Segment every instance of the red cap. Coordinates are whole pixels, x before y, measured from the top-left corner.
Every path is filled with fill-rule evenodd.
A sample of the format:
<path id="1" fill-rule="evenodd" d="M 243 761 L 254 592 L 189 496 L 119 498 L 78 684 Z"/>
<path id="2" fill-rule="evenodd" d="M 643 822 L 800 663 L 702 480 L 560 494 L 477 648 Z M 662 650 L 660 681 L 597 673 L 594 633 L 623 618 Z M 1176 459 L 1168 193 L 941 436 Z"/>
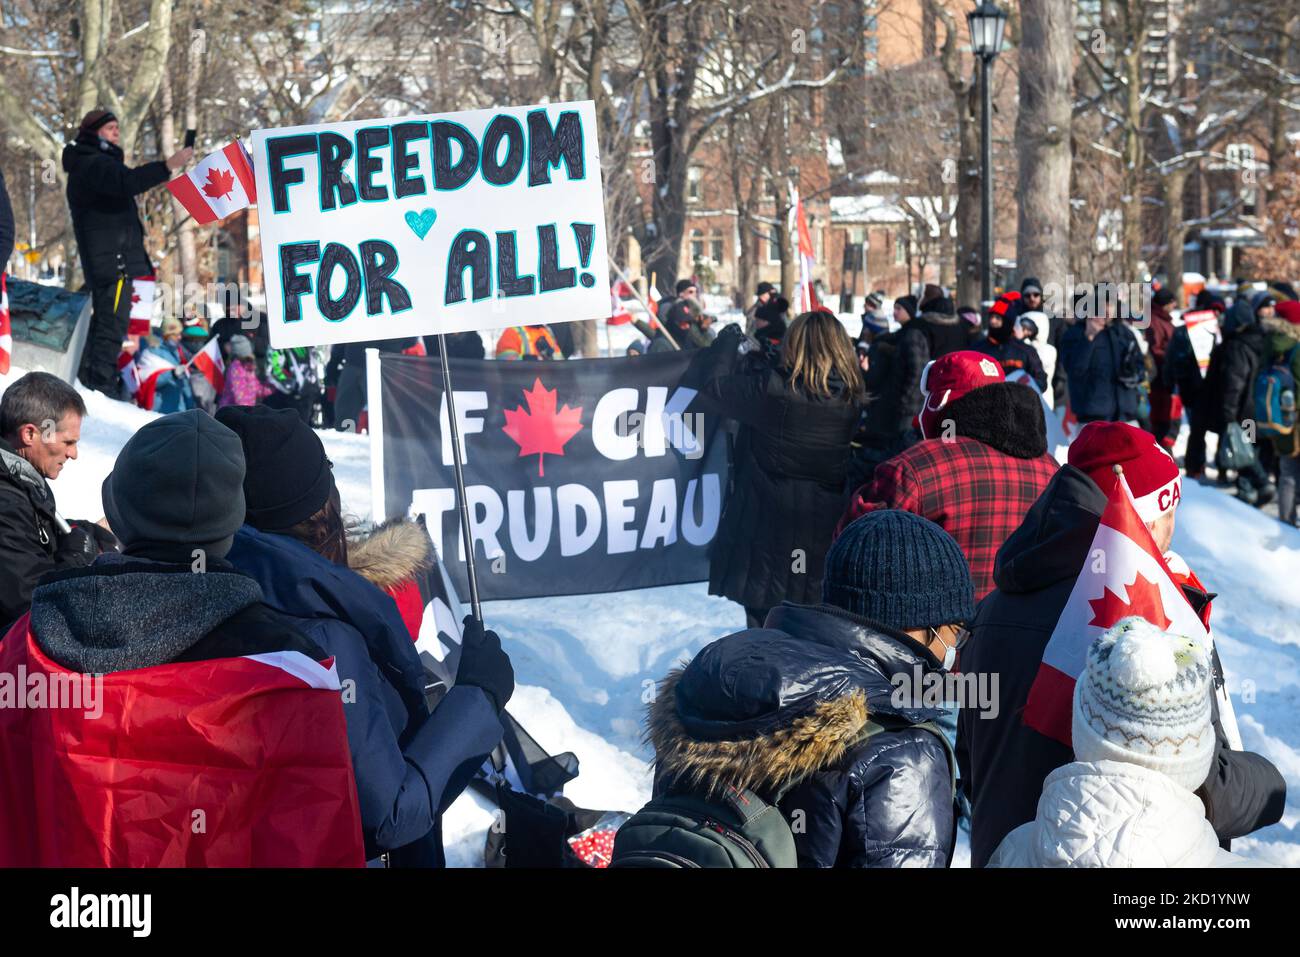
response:
<path id="1" fill-rule="evenodd" d="M 1300 301 L 1290 301 L 1279 301 L 1275 307 L 1275 314 L 1281 318 L 1294 325 L 1300 325 Z"/>
<path id="2" fill-rule="evenodd" d="M 922 434 L 926 438 L 937 437 L 941 429 L 939 412 L 945 406 L 977 388 L 1006 381 L 1000 364 L 986 355 L 972 351 L 956 351 L 929 362 L 922 373 L 920 388 L 925 400 L 919 418 Z"/>
<path id="3" fill-rule="evenodd" d="M 1107 495 L 1115 486 L 1114 465 L 1120 465 L 1134 498 L 1138 513 L 1144 522 L 1153 522 L 1165 512 L 1177 506 L 1181 498 L 1181 483 L 1179 469 L 1172 457 L 1156 443 L 1151 434 L 1128 424 L 1115 422 L 1091 422 L 1086 424 L 1069 447 L 1068 463 L 1087 473 Z"/>

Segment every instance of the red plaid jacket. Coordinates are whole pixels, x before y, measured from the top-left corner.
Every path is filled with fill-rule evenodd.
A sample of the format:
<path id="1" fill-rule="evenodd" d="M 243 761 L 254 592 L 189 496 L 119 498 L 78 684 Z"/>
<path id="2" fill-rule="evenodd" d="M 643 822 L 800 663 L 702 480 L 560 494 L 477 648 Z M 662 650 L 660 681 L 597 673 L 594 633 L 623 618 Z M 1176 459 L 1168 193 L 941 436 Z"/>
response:
<path id="1" fill-rule="evenodd" d="M 836 536 L 854 519 L 875 509 L 898 509 L 921 515 L 942 527 L 957 541 L 969 563 L 977 602 L 994 588 L 993 574 L 996 552 L 1017 527 L 1059 467 L 1049 454 L 1030 459 L 1015 458 L 970 437 L 958 436 L 951 439 L 925 439 L 878 466 L 871 482 L 857 489 L 836 531 Z"/>

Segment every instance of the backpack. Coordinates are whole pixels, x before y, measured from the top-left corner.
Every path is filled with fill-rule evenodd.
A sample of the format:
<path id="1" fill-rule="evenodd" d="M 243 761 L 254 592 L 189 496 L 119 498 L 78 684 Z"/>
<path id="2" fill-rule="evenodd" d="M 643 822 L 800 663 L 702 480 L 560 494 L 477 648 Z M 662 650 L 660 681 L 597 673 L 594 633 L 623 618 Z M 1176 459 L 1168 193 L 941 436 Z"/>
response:
<path id="1" fill-rule="evenodd" d="M 721 797 L 712 800 L 687 793 L 669 793 L 656 797 L 620 827 L 615 838 L 611 867 L 688 869 L 699 868 L 794 868 L 798 866 L 793 832 L 780 809 L 749 790 L 728 789 Z M 943 731 L 931 722 L 886 726 L 872 720 L 864 726 L 858 744 L 881 731 L 909 727 L 920 728 L 933 734 L 940 739 L 948 762 L 952 795 L 956 797 L 956 763 L 952 747 Z"/>
<path id="2" fill-rule="evenodd" d="M 1261 436 L 1273 438 L 1291 435 L 1296 425 L 1296 380 L 1291 370 L 1300 344 L 1292 348 L 1268 368 L 1260 372 L 1256 379 L 1254 395 L 1254 417 L 1257 424 L 1257 433 Z"/>
<path id="3" fill-rule="evenodd" d="M 700 868 L 791 868 L 798 867 L 793 834 L 780 810 L 748 789 L 741 791 L 729 787 L 722 797 L 712 800 L 686 793 L 671 793 L 656 797 L 619 828 L 615 839 L 611 867 L 687 869 Z"/>

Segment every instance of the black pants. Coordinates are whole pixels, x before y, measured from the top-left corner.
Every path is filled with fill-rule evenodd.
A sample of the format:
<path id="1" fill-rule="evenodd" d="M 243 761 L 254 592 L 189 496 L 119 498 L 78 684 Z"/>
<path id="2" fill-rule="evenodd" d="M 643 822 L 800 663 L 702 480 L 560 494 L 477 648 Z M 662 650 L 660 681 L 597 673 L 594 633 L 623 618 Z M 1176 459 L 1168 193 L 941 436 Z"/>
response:
<path id="1" fill-rule="evenodd" d="M 119 289 L 118 280 L 91 288 L 92 314 L 79 368 L 78 376 L 84 386 L 117 397 L 119 373 L 117 363 L 128 328 L 133 285 L 129 278 L 123 278 Z"/>
<path id="2" fill-rule="evenodd" d="M 1188 474 L 1197 475 L 1204 472 L 1206 461 L 1206 441 L 1208 413 L 1202 397 L 1196 396 L 1190 400 L 1183 398 L 1189 425 L 1189 436 L 1185 452 L 1184 467 Z"/>

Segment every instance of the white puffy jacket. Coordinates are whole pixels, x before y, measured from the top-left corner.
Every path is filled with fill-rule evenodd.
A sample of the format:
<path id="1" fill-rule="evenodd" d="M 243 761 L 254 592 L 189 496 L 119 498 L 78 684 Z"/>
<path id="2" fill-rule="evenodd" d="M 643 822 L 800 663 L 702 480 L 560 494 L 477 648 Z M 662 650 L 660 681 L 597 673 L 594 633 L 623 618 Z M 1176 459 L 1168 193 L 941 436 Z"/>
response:
<path id="1" fill-rule="evenodd" d="M 1073 762 L 1054 770 L 1045 780 L 1035 820 L 1017 827 L 1003 840 L 988 863 L 992 867 L 1216 867 L 1255 866 L 1253 862 L 1221 849 L 1212 826 L 1206 819 L 1204 805 L 1195 794 L 1158 771 L 1119 761 Z"/>

